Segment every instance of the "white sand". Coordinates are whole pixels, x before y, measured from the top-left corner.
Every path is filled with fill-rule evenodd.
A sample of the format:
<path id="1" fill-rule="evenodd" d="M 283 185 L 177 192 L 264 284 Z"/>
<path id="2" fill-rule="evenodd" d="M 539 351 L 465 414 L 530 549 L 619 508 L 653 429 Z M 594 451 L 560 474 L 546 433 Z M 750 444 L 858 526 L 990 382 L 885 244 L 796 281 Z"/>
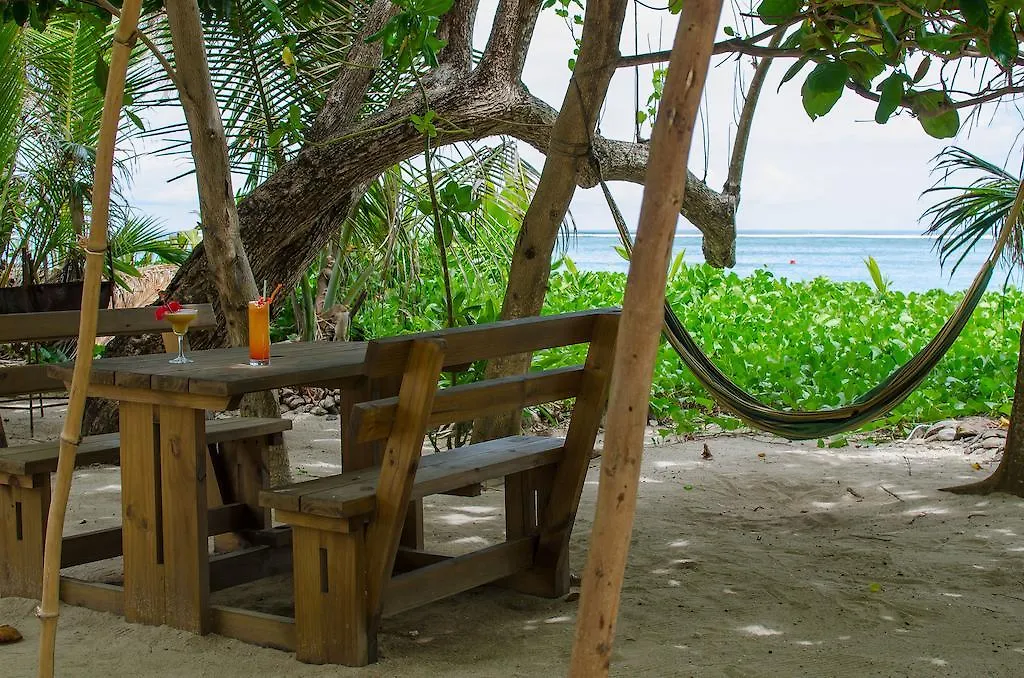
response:
<path id="1" fill-rule="evenodd" d="M 706 439 L 715 459 L 701 462 L 703 440 L 648 447 L 618 630 L 613 673 L 622 676 L 1024 676 L 1024 502 L 1014 497 L 961 497 L 938 492 L 936 488 L 980 478 L 994 467 L 992 454 L 966 456 L 961 443 L 893 443 L 877 447 L 830 450 L 759 436 L 731 436 Z M 577 602 L 534 598 L 498 589 L 482 589 L 384 621 L 381 663 L 365 669 L 306 666 L 287 653 L 255 647 L 217 636 L 197 637 L 174 630 L 128 624 L 116 617 L 79 608 L 62 608 L 57 665 L 61 676 L 213 676 L 217 678 L 268 676 L 545 676 L 565 674 Z M 493 489 L 476 498 L 432 497 L 428 503 L 429 546 L 454 551 L 502 539 L 501 490 Z M 67 523 L 68 532 L 109 526 L 120 519 L 117 469 L 97 468 L 78 472 Z M 301 414 L 288 438 L 299 477 L 336 472 L 337 423 Z M 0 623 L 13 623 L 27 636 L 23 643 L 0 647 L 0 676 L 34 676 L 38 631 L 31 600 L 0 599 Z M 291 582 L 282 578 L 218 593 L 215 599 L 288 614 Z M 599 460 L 593 462 L 573 540 L 574 571 L 583 569 Z M 76 569 L 75 575 L 117 582 L 120 564 L 117 560 Z M 45 430 L 60 422 L 56 411 L 47 414 Z M 12 435 L 23 422 L 20 413 L 7 426 Z"/>

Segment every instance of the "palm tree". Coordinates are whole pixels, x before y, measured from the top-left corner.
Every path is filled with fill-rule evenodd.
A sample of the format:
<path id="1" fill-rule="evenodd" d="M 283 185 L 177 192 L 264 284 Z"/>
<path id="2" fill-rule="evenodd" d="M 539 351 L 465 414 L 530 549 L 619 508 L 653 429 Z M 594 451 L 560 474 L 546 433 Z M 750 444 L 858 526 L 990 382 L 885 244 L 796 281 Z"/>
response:
<path id="1" fill-rule="evenodd" d="M 0 269 L 0 285 L 7 285 L 17 273 L 15 266 L 23 252 L 32 265 L 20 273 L 24 283 L 55 279 L 72 280 L 80 278 L 83 260 L 77 243 L 85 232 L 90 210 L 95 148 L 98 138 L 104 93 L 100 89 L 104 50 L 110 43 L 110 28 L 101 22 L 63 13 L 52 18 L 43 31 L 8 23 L 0 27 L 0 176 L 3 182 L 0 192 L 0 218 L 4 265 Z M 149 256 L 174 263 L 182 263 L 188 254 L 168 241 L 159 222 L 129 208 L 121 192 L 131 179 L 131 157 L 125 153 L 118 158 L 118 173 L 112 223 L 112 252 L 117 272 L 137 276 L 135 266 Z M 133 112 L 121 130 L 123 144 L 139 132 L 137 115 Z"/>
<path id="2" fill-rule="evenodd" d="M 926 193 L 954 193 L 926 210 L 923 217 L 931 220 L 927 232 L 935 236 L 943 264 L 956 258 L 953 264 L 954 271 L 967 254 L 987 236 L 994 236 L 1009 217 L 1017 220 L 1003 253 L 1004 259 L 1015 269 L 1024 271 L 1024 226 L 1019 217 L 1024 188 L 1018 176 L 961 148 L 949 147 L 936 157 L 936 169 L 947 184 L 929 189 Z M 1021 346 L 1007 441 L 999 466 L 990 477 L 980 482 L 946 489 L 951 492 L 967 494 L 985 494 L 999 490 L 1024 497 L 1024 327 L 1022 327 Z M 948 185 L 949 178 L 966 175 L 970 178 L 967 184 Z"/>

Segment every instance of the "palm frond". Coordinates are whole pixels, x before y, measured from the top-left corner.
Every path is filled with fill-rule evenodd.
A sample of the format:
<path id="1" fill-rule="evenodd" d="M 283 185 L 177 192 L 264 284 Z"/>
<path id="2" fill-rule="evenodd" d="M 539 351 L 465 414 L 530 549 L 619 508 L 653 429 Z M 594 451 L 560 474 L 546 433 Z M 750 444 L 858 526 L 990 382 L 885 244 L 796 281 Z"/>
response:
<path id="1" fill-rule="evenodd" d="M 924 211 L 921 218 L 930 221 L 925 232 L 936 239 L 935 245 L 943 267 L 952 262 L 951 271 L 955 272 L 971 250 L 986 237 L 995 237 L 1006 218 L 1013 203 L 1021 179 L 1008 171 L 962 148 L 948 147 L 935 157 L 934 173 L 942 175 L 935 186 L 924 191 L 923 196 L 930 195 L 946 196 Z M 1012 265 L 1024 266 L 1024 226 L 1018 223 L 1004 251 L 1003 258 Z M 962 177 L 966 178 L 968 183 L 948 184 L 954 178 L 959 181 Z"/>

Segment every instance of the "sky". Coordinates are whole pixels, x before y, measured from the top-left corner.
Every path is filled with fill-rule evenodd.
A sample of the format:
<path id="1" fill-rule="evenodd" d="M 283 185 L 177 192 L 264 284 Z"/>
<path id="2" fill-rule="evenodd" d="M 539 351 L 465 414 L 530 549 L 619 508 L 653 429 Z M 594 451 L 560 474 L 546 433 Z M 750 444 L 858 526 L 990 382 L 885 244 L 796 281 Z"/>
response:
<path id="1" fill-rule="evenodd" d="M 883 125 L 873 122 L 875 104 L 847 91 L 829 115 L 812 122 L 801 107 L 800 84 L 809 69 L 779 88 L 779 80 L 792 61 L 783 59 L 773 65 L 758 105 L 747 154 L 737 226 L 739 233 L 808 231 L 824 233 L 858 231 L 883 233 L 923 231 L 919 217 L 929 203 L 919 197 L 936 179 L 930 175 L 931 159 L 951 142 L 1017 172 L 1021 163 L 1022 112 L 1012 105 L 985 108 L 979 123 L 963 129 L 955 139 L 939 140 L 926 136 L 917 121 L 904 112 Z M 688 166 L 716 190 L 722 189 L 739 103 L 738 68 L 744 88 L 752 70 L 749 58 L 714 56 L 705 94 L 704 124 L 699 126 Z M 198 201 L 193 177 L 167 182 L 190 167 L 188 158 L 142 156 L 131 195 L 137 208 L 162 218 L 170 231 L 194 227 L 198 218 Z M 542 11 L 522 78 L 532 93 L 558 108 L 571 75 L 567 63 L 574 45 L 569 28 L 552 10 Z M 635 70 L 621 68 L 613 78 L 599 126 L 606 138 L 633 139 Z M 639 7 L 635 31 L 631 2 L 623 32 L 621 54 L 634 54 L 634 38 L 639 37 L 640 53 L 668 48 L 671 44 L 677 17 Z M 578 190 L 570 208 L 579 231 L 610 231 L 615 229 L 599 189 Z M 630 226 L 636 225 L 642 193 L 640 186 L 616 182 L 611 186 Z M 476 47 L 484 47 L 497 0 L 483 0 L 477 17 Z M 653 66 L 639 69 L 641 107 L 647 101 Z M 726 6 L 721 26 L 740 26 L 736 6 Z M 522 156 L 540 169 L 544 156 L 523 144 Z M 696 232 L 693 226 L 680 219 L 680 233 Z M 169 111 L 160 113 L 162 122 L 181 115 Z"/>

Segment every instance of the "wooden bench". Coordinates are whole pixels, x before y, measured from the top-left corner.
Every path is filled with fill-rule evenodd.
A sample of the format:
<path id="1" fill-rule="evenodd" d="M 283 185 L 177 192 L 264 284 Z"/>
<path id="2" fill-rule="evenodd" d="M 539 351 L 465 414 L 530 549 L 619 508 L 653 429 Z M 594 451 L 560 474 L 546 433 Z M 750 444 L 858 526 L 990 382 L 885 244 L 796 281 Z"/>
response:
<path id="1" fill-rule="evenodd" d="M 292 526 L 296 655 L 303 662 L 363 665 L 377 660 L 376 635 L 381 616 L 396 614 L 494 581 L 530 594 L 557 597 L 569 590 L 568 543 L 607 395 L 618 322 L 617 310 L 603 310 L 498 323 L 371 342 L 366 353 L 367 376 L 374 378 L 402 375 L 399 396 L 355 404 L 352 419 L 355 444 L 386 440 L 381 465 L 261 492 L 262 505 L 276 510 L 276 518 Z M 505 477 L 506 541 L 456 558 L 399 546 L 410 501 L 482 481 Z M 429 427 L 571 398 L 576 400 L 566 438 L 514 436 L 421 457 L 422 442 Z M 507 355 L 589 342 L 586 364 L 438 390 L 438 376 L 444 368 Z"/>
<path id="2" fill-rule="evenodd" d="M 56 471 L 59 442 L 39 442 L 0 449 L 0 596 L 39 597 L 41 588 L 43 543 L 50 498 L 50 474 Z M 255 508 L 266 472 L 267 447 L 280 442 L 282 432 L 291 428 L 291 421 L 280 419 L 232 418 L 208 422 L 207 441 L 210 452 L 207 471 L 217 476 L 218 483 L 210 483 L 211 491 L 211 534 L 271 527 L 263 511 L 245 509 L 247 504 Z M 0 343 L 29 342 L 50 342 L 77 336 L 79 320 L 78 311 L 0 315 Z M 153 308 L 100 309 L 97 336 L 163 334 L 167 350 L 177 352 L 177 340 L 164 321 L 156 320 Z M 66 537 L 61 566 L 66 567 L 121 555 L 121 529 L 112 528 Z M 0 397 L 65 391 L 65 384 L 47 375 L 47 365 L 20 365 L 0 368 Z M 76 456 L 76 467 L 119 462 L 119 433 L 84 437 Z M 217 325 L 211 304 L 203 304 L 192 329 L 213 329 Z"/>

